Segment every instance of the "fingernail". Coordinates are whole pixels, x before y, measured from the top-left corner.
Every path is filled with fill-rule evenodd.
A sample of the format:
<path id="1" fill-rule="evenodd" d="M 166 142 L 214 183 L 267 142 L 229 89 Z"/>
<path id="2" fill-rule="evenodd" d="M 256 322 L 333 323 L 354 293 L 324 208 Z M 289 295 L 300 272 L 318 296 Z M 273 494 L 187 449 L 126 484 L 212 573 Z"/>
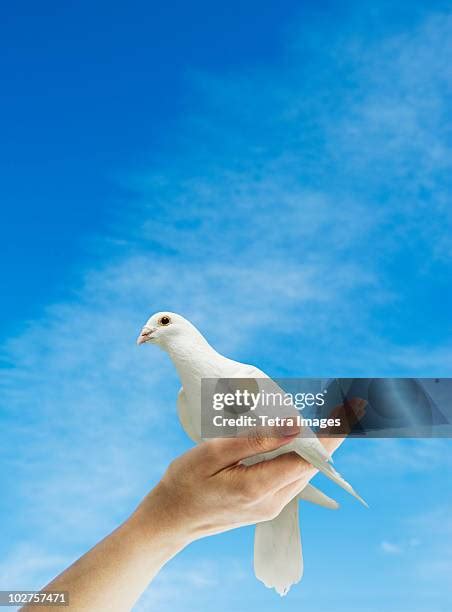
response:
<path id="1" fill-rule="evenodd" d="M 279 429 L 280 433 L 285 437 L 289 437 L 299 433 L 300 429 L 300 428 L 295 422 L 287 421 L 282 424 L 282 425 Z"/>
<path id="2" fill-rule="evenodd" d="M 362 410 L 364 409 L 367 404 L 367 401 L 363 399 L 360 399 L 358 403 L 358 407 Z"/>

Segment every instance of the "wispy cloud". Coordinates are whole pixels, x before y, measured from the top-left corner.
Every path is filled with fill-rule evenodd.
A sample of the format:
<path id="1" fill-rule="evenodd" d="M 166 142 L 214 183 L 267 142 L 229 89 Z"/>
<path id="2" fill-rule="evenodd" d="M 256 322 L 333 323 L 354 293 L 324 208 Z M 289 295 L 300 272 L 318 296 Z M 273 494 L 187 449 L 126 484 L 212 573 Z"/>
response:
<path id="1" fill-rule="evenodd" d="M 92 259 L 63 303 L 50 305 L 2 348 L 4 421 L 9 440 L 0 451 L 5 474 L 13 492 L 3 503 L 3 515 L 24 534 L 24 548 L 6 540 L 1 544 L 9 568 L 22 564 L 22 574 L 0 572 L 5 588 L 16 582 L 31 587 L 85 549 L 123 518 L 159 476 L 169 460 L 189 445 L 175 418 L 175 396 L 178 385 L 174 371 L 163 355 L 134 347 L 136 332 L 151 312 L 167 308 L 191 317 L 221 351 L 252 361 L 274 374 L 437 374 L 450 368 L 452 358 L 440 325 L 450 317 L 446 302 L 437 300 L 449 271 L 448 236 L 451 220 L 446 198 L 451 153 L 443 123 L 452 83 L 452 23 L 449 16 L 433 15 L 409 30 L 380 39 L 359 35 L 345 44 L 339 35 L 306 42 L 306 25 L 294 38 L 281 65 L 220 77 L 202 74 L 191 75 L 195 106 L 172 136 L 177 153 L 150 156 L 149 167 L 121 179 L 135 195 L 135 202 L 110 229 L 110 235 L 90 244 Z M 343 451 L 342 464 L 376 472 L 390 465 L 399 476 L 419 471 L 427 480 L 436 469 L 450 470 L 448 441 L 413 442 L 409 448 L 395 441 L 374 441 Z M 185 572 L 164 580 L 149 596 L 162 599 L 185 581 Z M 193 569 L 191 587 L 203 588 L 202 574 Z M 48 542 L 56 542 L 67 555 L 53 556 Z M 397 547 L 389 537 L 380 546 Z"/>
<path id="2" fill-rule="evenodd" d="M 206 605 L 210 607 L 212 603 L 212 593 L 216 593 L 217 598 L 227 596 L 227 592 L 241 587 L 247 574 L 242 562 L 236 559 L 220 555 L 215 560 L 203 558 L 190 562 L 186 560 L 178 563 L 176 567 L 166 567 L 133 609 L 137 612 L 144 612 L 151 609 L 158 609 L 163 612 L 181 609 L 194 612 Z M 224 579 L 227 573 L 227 580 Z"/>
<path id="3" fill-rule="evenodd" d="M 400 546 L 391 542 L 384 540 L 380 543 L 380 548 L 383 553 L 390 555 L 399 555 L 403 552 Z"/>
<path id="4" fill-rule="evenodd" d="M 36 546 L 31 543 L 27 542 L 18 542 L 9 550 L 7 555 L 4 555 L 0 564 L 0 587 L 4 590 L 29 590 L 41 586 L 67 566 L 73 561 L 69 556 L 58 552 L 58 550 L 49 550 L 48 545 L 40 546 Z M 19 607 L 11 607 L 10 610 L 17 610 Z"/>

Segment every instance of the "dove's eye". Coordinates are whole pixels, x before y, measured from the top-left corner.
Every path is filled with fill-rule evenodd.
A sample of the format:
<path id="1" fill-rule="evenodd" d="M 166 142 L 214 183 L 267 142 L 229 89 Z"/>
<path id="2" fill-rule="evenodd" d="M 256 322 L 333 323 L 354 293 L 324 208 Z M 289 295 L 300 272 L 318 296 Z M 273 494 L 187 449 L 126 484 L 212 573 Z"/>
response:
<path id="1" fill-rule="evenodd" d="M 158 320 L 159 325 L 166 326 L 170 324 L 171 322 L 171 320 L 169 316 L 163 316 Z"/>

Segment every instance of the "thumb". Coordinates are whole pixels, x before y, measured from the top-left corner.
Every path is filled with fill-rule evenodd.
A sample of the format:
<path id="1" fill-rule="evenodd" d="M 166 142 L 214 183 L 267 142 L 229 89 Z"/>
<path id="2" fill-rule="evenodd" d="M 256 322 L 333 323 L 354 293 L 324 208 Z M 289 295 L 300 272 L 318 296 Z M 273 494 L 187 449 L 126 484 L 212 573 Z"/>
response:
<path id="1" fill-rule="evenodd" d="M 241 436 L 234 438 L 218 438 L 204 443 L 212 448 L 213 454 L 221 463 L 221 467 L 225 467 L 229 465 L 235 464 L 242 460 L 258 454 L 275 450 L 291 442 L 300 432 L 300 427 L 297 425 L 292 425 L 292 420 L 287 421 L 278 427 L 268 428 L 262 428 L 254 427 L 250 429 L 246 435 Z"/>

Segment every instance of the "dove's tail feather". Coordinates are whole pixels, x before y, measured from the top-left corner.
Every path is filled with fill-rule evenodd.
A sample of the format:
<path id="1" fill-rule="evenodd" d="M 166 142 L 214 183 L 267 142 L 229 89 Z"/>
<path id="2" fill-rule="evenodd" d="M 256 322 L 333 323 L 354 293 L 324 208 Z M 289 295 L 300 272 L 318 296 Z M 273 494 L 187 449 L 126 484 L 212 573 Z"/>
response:
<path id="1" fill-rule="evenodd" d="M 366 508 L 368 505 L 365 501 L 341 475 L 336 471 L 334 467 L 325 461 L 315 453 L 310 451 L 303 446 L 299 438 L 290 443 L 290 450 L 293 450 L 324 474 L 335 483 L 361 502 Z"/>
<path id="2" fill-rule="evenodd" d="M 299 503 L 297 497 L 285 506 L 281 512 L 275 519 L 257 524 L 255 529 L 254 560 L 255 576 L 269 588 L 273 588 L 282 596 L 286 595 L 292 585 L 300 582 L 303 572 L 303 563 L 298 512 Z"/>
<path id="3" fill-rule="evenodd" d="M 368 504 L 338 472 L 329 464 L 325 464 L 314 466 L 316 467 L 329 478 L 345 490 L 363 504 L 364 506 L 368 508 Z"/>
<path id="4" fill-rule="evenodd" d="M 340 506 L 336 501 L 328 496 L 318 489 L 313 486 L 309 484 L 298 494 L 297 499 L 306 501 L 331 509 L 336 509 Z"/>

